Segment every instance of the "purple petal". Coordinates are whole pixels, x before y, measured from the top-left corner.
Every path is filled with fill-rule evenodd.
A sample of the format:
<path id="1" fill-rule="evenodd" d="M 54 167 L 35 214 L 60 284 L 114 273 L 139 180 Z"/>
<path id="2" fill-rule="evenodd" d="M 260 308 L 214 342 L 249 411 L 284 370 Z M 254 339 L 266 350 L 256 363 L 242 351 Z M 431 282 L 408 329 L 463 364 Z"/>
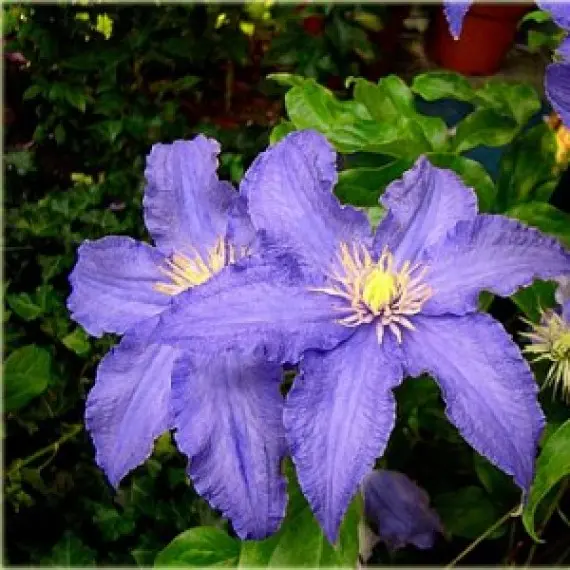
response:
<path id="1" fill-rule="evenodd" d="M 546 236 L 535 229 L 503 216 L 482 215 L 472 222 L 461 222 L 442 242 L 426 253 L 425 261 L 430 268 L 426 280 L 434 291 L 434 295 L 423 308 L 423 312 L 429 314 L 441 314 L 445 313 L 462 314 L 476 310 L 480 291 L 487 290 L 501 296 L 511 296 L 518 288 L 530 285 L 534 279 L 545 279 L 570 274 L 570 256 L 555 239 Z"/>
<path id="2" fill-rule="evenodd" d="M 549 65 L 546 70 L 545 79 L 545 88 L 546 94 L 553 108 L 566 126 L 570 128 L 570 63 L 555 63 Z"/>
<path id="3" fill-rule="evenodd" d="M 450 316 L 428 317 L 418 315 L 414 321 L 416 331 L 404 337 L 403 348 L 406 357 L 408 374 L 416 377 L 425 371 L 434 376 L 441 388 L 448 417 L 472 447 L 506 473 L 513 476 L 516 482 L 526 492 L 531 484 L 538 440 L 544 425 L 544 417 L 537 399 L 538 389 L 528 365 L 516 345 L 498 322 L 483 313 L 459 317 Z"/>
<path id="4" fill-rule="evenodd" d="M 429 507 L 429 497 L 425 491 L 419 487 L 405 475 L 396 471 L 376 470 L 366 476 L 363 483 L 364 506 L 366 518 L 376 525 L 380 538 L 387 544 L 390 549 L 395 550 L 411 544 L 421 549 L 427 549 L 433 546 L 437 533 L 442 531 L 442 525 L 436 512 Z"/>
<path id="5" fill-rule="evenodd" d="M 338 535 L 339 526 L 348 506 L 364 476 L 372 469 L 375 459 L 382 455 L 395 422 L 395 401 L 392 391 L 403 380 L 398 348 L 387 335 L 379 346 L 374 327 L 365 325 L 358 328 L 351 338 L 330 352 L 307 352 L 302 361 L 300 373 L 287 397 L 284 420 L 287 437 L 300 485 L 329 541 L 334 543 Z"/>
<path id="6" fill-rule="evenodd" d="M 200 135 L 189 141 L 176 141 L 171 144 L 155 144 L 147 158 L 147 166 L 145 172 L 147 183 L 143 204 L 146 225 L 157 246 L 166 254 L 191 252 L 190 248 L 195 248 L 204 255 L 220 236 L 225 236 L 228 224 L 228 211 L 238 195 L 229 183 L 219 181 L 217 175 L 219 144 L 214 140 Z"/>
<path id="7" fill-rule="evenodd" d="M 170 297 L 153 289 L 153 285 L 166 279 L 159 269 L 164 261 L 164 256 L 147 244 L 122 236 L 110 236 L 94 241 L 87 240 L 78 248 L 78 260 L 69 278 L 72 290 L 67 305 L 73 319 L 84 327 L 89 334 L 98 337 L 107 332 L 122 334 L 131 327 L 163 311 L 170 301 Z"/>
<path id="8" fill-rule="evenodd" d="M 444 13 L 448 22 L 450 31 L 455 40 L 459 39 L 463 23 L 464 18 L 472 2 L 468 1 L 464 2 L 460 1 L 448 1 L 444 3 Z"/>
<path id="9" fill-rule="evenodd" d="M 332 348 L 351 334 L 352 330 L 336 323 L 340 316 L 333 297 L 308 290 L 311 284 L 303 281 L 298 267 L 291 258 L 284 256 L 277 260 L 245 261 L 226 268 L 206 283 L 173 298 L 172 308 L 162 314 L 156 334 L 165 342 L 183 346 L 191 345 L 193 349 L 212 354 L 228 348 L 236 348 L 246 355 L 263 354 L 269 359 L 281 363 L 298 361 L 303 351 L 310 348 L 326 350 Z"/>
<path id="10" fill-rule="evenodd" d="M 259 156 L 247 172 L 241 186 L 241 190 L 248 200 L 251 219 L 256 229 L 266 231 L 270 239 L 293 251 L 311 266 L 327 271 L 341 241 L 351 242 L 355 240 L 366 242 L 370 235 L 370 228 L 365 214 L 350 207 L 342 207 L 331 191 L 337 179 L 334 150 L 323 136 L 313 131 L 299 131 L 291 134 Z"/>
<path id="11" fill-rule="evenodd" d="M 189 457 L 189 474 L 198 493 L 230 519 L 238 536 L 243 539 L 261 539 L 277 530 L 284 515 L 286 503 L 286 484 L 279 467 L 286 450 L 282 421 L 283 398 L 280 393 L 281 368 L 276 366 L 239 360 L 233 353 L 224 353 L 211 359 L 201 357 L 184 357 L 177 362 L 173 376 L 173 408 L 175 416 L 176 440 L 179 449 Z"/>
<path id="12" fill-rule="evenodd" d="M 567 62 L 570 62 L 570 37 L 566 37 L 558 47 L 556 51 L 557 54 L 561 57 Z"/>
<path id="13" fill-rule="evenodd" d="M 477 199 L 473 190 L 465 186 L 458 176 L 451 171 L 434 167 L 425 157 L 420 157 L 412 169 L 406 172 L 401 179 L 391 183 L 380 200 L 389 213 L 379 226 L 374 241 L 374 248 L 378 254 L 387 245 L 399 261 L 413 261 L 421 250 L 440 240 L 458 221 L 473 219 L 477 213 Z"/>
<path id="14" fill-rule="evenodd" d="M 570 325 L 570 299 L 566 301 L 565 301 L 562 306 L 562 315 L 569 327 Z"/>
<path id="15" fill-rule="evenodd" d="M 561 1 L 557 2 L 553 2 L 537 1 L 536 3 L 540 9 L 549 12 L 555 22 L 558 26 L 567 30 L 570 30 L 570 3 Z"/>
<path id="16" fill-rule="evenodd" d="M 103 358 L 98 368 L 95 384 L 88 396 L 85 416 L 87 428 L 95 444 L 97 464 L 103 469 L 112 485 L 116 488 L 124 476 L 147 459 L 152 452 L 155 439 L 171 427 L 170 409 L 171 373 L 176 354 L 174 348 L 150 344 L 128 333 L 115 348 Z"/>
<path id="17" fill-rule="evenodd" d="M 556 302 L 561 306 L 561 312 L 564 319 L 570 327 L 570 275 L 565 277 L 560 277 L 556 279 L 558 284 L 555 295 Z"/>

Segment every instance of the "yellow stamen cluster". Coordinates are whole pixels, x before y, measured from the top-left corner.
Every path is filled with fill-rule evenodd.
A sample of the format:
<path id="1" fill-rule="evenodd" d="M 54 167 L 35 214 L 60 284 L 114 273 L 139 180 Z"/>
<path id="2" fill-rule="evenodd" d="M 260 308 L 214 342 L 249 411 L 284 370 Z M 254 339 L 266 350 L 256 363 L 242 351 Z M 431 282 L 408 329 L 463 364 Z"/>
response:
<path id="1" fill-rule="evenodd" d="M 154 285 L 154 289 L 162 293 L 173 296 L 197 285 L 204 283 L 226 266 L 231 264 L 246 254 L 245 248 L 237 248 L 229 243 L 221 236 L 208 252 L 205 260 L 195 248 L 188 248 L 192 253 L 191 257 L 178 253 L 173 254 L 160 269 L 171 281 L 167 283 L 159 282 Z"/>
<path id="2" fill-rule="evenodd" d="M 393 255 L 385 248 L 378 261 L 374 261 L 366 247 L 356 243 L 351 247 L 343 242 L 340 247 L 340 253 L 334 270 L 329 275 L 330 285 L 313 290 L 337 297 L 345 301 L 345 305 L 337 308 L 341 311 L 350 313 L 345 317 L 338 319 L 339 323 L 350 328 L 366 323 L 376 322 L 377 340 L 381 344 L 385 327 L 389 328 L 399 342 L 403 341 L 401 327 L 414 331 L 414 327 L 408 318 L 420 312 L 423 305 L 433 294 L 432 290 L 424 281 L 428 267 L 406 261 L 398 269 L 395 265 Z"/>
<path id="3" fill-rule="evenodd" d="M 570 325 L 559 315 L 552 311 L 543 314 L 539 325 L 526 321 L 532 328 L 531 332 L 521 333 L 532 342 L 524 348 L 524 352 L 529 354 L 534 362 L 547 361 L 551 364 L 543 387 L 553 386 L 553 399 L 559 389 L 563 399 L 570 404 Z"/>

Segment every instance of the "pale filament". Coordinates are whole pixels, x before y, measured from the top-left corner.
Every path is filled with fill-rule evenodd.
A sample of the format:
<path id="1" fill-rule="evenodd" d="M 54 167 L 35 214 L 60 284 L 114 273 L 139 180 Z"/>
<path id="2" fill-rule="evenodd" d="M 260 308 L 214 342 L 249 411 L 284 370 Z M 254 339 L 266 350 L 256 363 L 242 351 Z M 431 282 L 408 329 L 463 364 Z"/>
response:
<path id="1" fill-rule="evenodd" d="M 204 283 L 226 266 L 233 263 L 246 254 L 246 248 L 228 244 L 224 238 L 220 237 L 208 252 L 205 259 L 195 248 L 190 247 L 186 248 L 193 253 L 191 257 L 175 252 L 170 259 L 165 260 L 165 265 L 160 267 L 160 271 L 169 278 L 170 282 L 157 282 L 153 287 L 156 291 L 173 296 L 178 294 L 190 288 Z"/>
<path id="2" fill-rule="evenodd" d="M 382 342 L 385 326 L 393 333 L 400 344 L 402 340 L 402 328 L 414 331 L 414 326 L 408 318 L 419 313 L 423 305 L 433 294 L 432 288 L 424 280 L 429 268 L 419 263 L 411 264 L 408 260 L 397 269 L 393 255 L 385 248 L 377 262 L 374 261 L 366 247 L 360 244 L 349 245 L 342 242 L 338 256 L 338 267 L 329 274 L 330 286 L 311 289 L 346 301 L 346 305 L 337 307 L 338 311 L 350 313 L 336 322 L 348 327 L 356 327 L 362 324 L 376 322 L 376 330 L 378 342 Z M 379 307 L 365 300 L 365 288 L 375 272 L 384 275 L 390 284 L 386 299 Z"/>
<path id="3" fill-rule="evenodd" d="M 564 400 L 570 403 L 570 327 L 559 314 L 553 311 L 541 312 L 541 317 L 539 325 L 523 319 L 531 328 L 531 332 L 520 333 L 531 342 L 523 350 L 535 362 L 544 361 L 551 362 L 543 387 L 545 388 L 551 386 L 553 390 L 552 395 L 553 399 L 559 390 Z"/>

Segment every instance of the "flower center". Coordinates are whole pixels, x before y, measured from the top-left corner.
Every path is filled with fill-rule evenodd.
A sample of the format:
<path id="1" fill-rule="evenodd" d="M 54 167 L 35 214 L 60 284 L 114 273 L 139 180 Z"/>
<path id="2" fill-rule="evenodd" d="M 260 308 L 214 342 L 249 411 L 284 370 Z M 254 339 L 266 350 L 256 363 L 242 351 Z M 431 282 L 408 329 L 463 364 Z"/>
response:
<path id="1" fill-rule="evenodd" d="M 208 252 L 205 260 L 197 250 L 191 248 L 193 256 L 189 257 L 180 253 L 174 253 L 159 269 L 169 278 L 169 282 L 159 282 L 154 285 L 154 289 L 162 293 L 173 296 L 178 294 L 190 288 L 204 283 L 226 266 L 231 264 L 246 254 L 246 248 L 239 248 L 227 243 L 224 237 L 219 237 Z"/>
<path id="2" fill-rule="evenodd" d="M 552 347 L 552 351 L 555 356 L 560 360 L 565 359 L 570 359 L 570 330 L 561 335 L 558 339 L 554 340 Z"/>
<path id="3" fill-rule="evenodd" d="M 376 313 L 383 307 L 389 304 L 396 292 L 396 280 L 393 275 L 375 267 L 365 278 L 362 293 L 362 299 L 368 306 L 372 312 Z"/>
<path id="4" fill-rule="evenodd" d="M 375 322 L 378 340 L 381 344 L 385 326 L 391 331 L 400 343 L 402 339 L 402 328 L 414 330 L 410 317 L 420 312 L 423 305 L 432 295 L 434 291 L 423 281 L 428 268 L 419 264 L 411 265 L 409 261 L 396 268 L 393 256 L 386 248 L 376 262 L 365 247 L 359 244 L 349 245 L 343 243 L 340 247 L 340 251 L 334 270 L 328 275 L 330 282 L 327 286 L 313 290 L 339 298 L 343 301 L 342 306 L 338 306 L 337 310 L 349 314 L 337 321 L 344 326 L 353 327 L 366 323 Z"/>
<path id="5" fill-rule="evenodd" d="M 536 362 L 541 361 L 550 361 L 550 367 L 546 377 L 544 387 L 553 386 L 553 398 L 559 389 L 562 393 L 562 398 L 570 403 L 570 325 L 559 315 L 553 311 L 543 313 L 539 325 L 526 321 L 532 330 L 521 334 L 531 341 L 524 349 L 525 353 L 532 355 L 532 360 Z"/>

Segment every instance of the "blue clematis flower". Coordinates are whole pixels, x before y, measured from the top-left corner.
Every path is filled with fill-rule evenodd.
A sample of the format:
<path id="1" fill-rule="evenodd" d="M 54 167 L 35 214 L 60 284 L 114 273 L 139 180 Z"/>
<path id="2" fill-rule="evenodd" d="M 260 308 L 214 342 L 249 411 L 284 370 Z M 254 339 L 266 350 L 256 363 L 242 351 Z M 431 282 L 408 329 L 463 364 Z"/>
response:
<path id="1" fill-rule="evenodd" d="M 566 38 L 556 51 L 563 61 L 550 64 L 547 68 L 545 78 L 545 92 L 552 106 L 566 126 L 570 127 L 570 38 Z M 454 38 L 458 39 L 460 35 L 464 18 L 472 2 L 470 1 L 444 2 L 444 11 L 449 24 L 450 31 Z M 570 2 L 557 2 L 537 1 L 537 5 L 543 10 L 549 12 L 556 24 L 565 30 L 570 32 Z"/>
<path id="2" fill-rule="evenodd" d="M 531 482 L 536 447 L 544 422 L 532 373 L 517 347 L 499 323 L 477 311 L 479 291 L 487 290 L 506 297 L 539 277 L 546 278 L 570 273 L 570 255 L 553 239 L 504 216 L 478 215 L 475 194 L 452 172 L 435 168 L 423 157 L 400 180 L 391 184 L 380 201 L 388 211 L 373 236 L 365 214 L 340 204 L 331 192 L 337 180 L 335 153 L 324 137 L 310 130 L 293 133 L 257 158 L 240 185 L 254 226 L 264 233 L 275 253 L 226 268 L 205 285 L 177 296 L 169 313 L 161 316 L 156 335 L 166 343 L 208 351 L 227 345 L 244 354 L 261 353 L 271 360 L 283 363 L 301 360 L 299 373 L 287 397 L 283 421 L 300 484 L 329 540 L 334 543 L 346 508 L 377 457 L 383 453 L 395 420 L 394 390 L 406 375 L 432 374 L 440 384 L 449 417 L 470 444 L 527 490 Z"/>
<path id="3" fill-rule="evenodd" d="M 363 479 L 362 490 L 364 500 L 365 518 L 376 526 L 379 539 L 384 542 L 392 550 L 397 550 L 410 543 L 420 549 L 428 549 L 433 547 L 437 533 L 443 533 L 443 526 L 436 512 L 429 507 L 429 495 L 419 487 L 404 474 L 399 472 L 380 469 L 371 472 Z"/>
<path id="4" fill-rule="evenodd" d="M 262 538 L 278 529 L 286 504 L 285 482 L 279 469 L 286 447 L 282 423 L 281 368 L 255 356 L 244 360 L 223 349 L 214 355 L 180 350 L 156 343 L 153 331 L 159 317 L 176 297 L 190 289 L 199 289 L 224 267 L 255 251 L 254 233 L 240 197 L 229 183 L 219 181 L 216 174 L 219 144 L 200 135 L 193 140 L 154 145 L 147 161 L 143 217 L 156 247 L 122 236 L 108 237 L 95 241 L 85 241 L 78 250 L 78 260 L 70 278 L 72 293 L 67 303 L 73 318 L 95 337 L 107 332 L 124 335 L 120 343 L 100 362 L 95 385 L 87 398 L 86 423 L 96 448 L 96 460 L 113 486 L 151 454 L 155 438 L 174 427 L 177 447 L 190 458 L 188 472 L 198 493 L 231 519 L 236 533 L 243 538 Z"/>

